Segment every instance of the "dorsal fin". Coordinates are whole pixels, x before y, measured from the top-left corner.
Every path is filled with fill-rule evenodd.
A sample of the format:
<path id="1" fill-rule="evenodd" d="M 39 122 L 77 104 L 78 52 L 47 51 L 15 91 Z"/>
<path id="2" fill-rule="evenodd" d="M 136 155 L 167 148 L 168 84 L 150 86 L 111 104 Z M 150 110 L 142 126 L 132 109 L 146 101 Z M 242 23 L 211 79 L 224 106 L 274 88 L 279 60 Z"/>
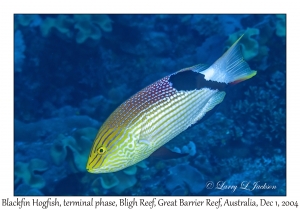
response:
<path id="1" fill-rule="evenodd" d="M 206 64 L 198 64 L 196 65 L 182 69 L 175 73 L 176 75 L 176 73 L 190 70 L 195 72 L 199 72 L 198 73 L 208 68 L 210 66 Z"/>

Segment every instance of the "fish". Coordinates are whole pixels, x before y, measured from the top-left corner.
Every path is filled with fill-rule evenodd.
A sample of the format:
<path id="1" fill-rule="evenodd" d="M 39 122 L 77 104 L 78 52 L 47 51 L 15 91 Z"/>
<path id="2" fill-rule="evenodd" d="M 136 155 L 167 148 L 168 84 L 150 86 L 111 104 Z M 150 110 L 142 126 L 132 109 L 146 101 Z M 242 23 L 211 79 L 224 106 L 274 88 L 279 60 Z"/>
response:
<path id="1" fill-rule="evenodd" d="M 256 75 L 256 71 L 250 69 L 248 63 L 244 60 L 239 43 L 241 36 L 224 54 L 211 65 L 200 64 L 190 67 L 182 69 L 155 82 L 138 92 L 123 103 L 110 115 L 100 128 L 95 138 L 90 151 L 86 166 L 87 171 L 91 173 L 109 173 L 119 171 L 135 164 L 158 152 L 168 142 L 179 134 L 198 122 L 209 112 L 222 102 L 226 94 L 225 89 L 228 85 L 238 83 L 251 78 Z"/>

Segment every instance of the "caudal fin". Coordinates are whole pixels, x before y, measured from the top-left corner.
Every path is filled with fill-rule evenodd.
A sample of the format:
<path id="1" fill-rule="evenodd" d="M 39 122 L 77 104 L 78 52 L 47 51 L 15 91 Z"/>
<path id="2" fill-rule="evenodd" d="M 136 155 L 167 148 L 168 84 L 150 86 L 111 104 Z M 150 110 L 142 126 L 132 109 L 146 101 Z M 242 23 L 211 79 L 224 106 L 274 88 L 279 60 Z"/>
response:
<path id="1" fill-rule="evenodd" d="M 236 83 L 249 79 L 254 76 L 256 75 L 256 71 L 250 69 L 249 65 L 247 63 L 244 59 L 241 50 L 240 46 L 238 43 L 241 39 L 244 36 L 241 36 L 223 55 L 208 68 L 200 73 L 204 74 L 206 80 L 210 80 L 224 83 L 228 84 L 229 83 Z"/>

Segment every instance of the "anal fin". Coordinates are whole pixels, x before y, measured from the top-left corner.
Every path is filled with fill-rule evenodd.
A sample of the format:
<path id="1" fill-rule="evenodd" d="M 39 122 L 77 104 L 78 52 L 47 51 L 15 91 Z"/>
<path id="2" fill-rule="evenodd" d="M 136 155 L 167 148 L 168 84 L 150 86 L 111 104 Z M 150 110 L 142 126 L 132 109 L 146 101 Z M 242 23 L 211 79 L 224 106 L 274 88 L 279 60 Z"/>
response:
<path id="1" fill-rule="evenodd" d="M 163 146 L 161 147 L 152 153 L 150 157 L 165 159 L 168 159 L 181 158 L 186 156 L 190 154 L 186 153 L 180 153 L 174 152 L 170 150 Z"/>
<path id="2" fill-rule="evenodd" d="M 216 106 L 222 102 L 226 94 L 224 91 L 220 91 L 222 92 L 218 92 L 211 97 L 208 101 L 207 103 L 196 118 L 195 119 L 194 123 L 193 124 L 197 122 L 204 117 L 206 113 L 210 111 Z"/>

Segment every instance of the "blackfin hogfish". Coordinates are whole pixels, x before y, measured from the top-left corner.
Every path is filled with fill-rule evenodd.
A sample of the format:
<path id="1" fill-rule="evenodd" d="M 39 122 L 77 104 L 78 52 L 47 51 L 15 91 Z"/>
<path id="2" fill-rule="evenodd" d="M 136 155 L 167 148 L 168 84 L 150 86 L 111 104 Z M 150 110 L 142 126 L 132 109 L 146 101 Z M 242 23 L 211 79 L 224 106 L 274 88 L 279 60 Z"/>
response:
<path id="1" fill-rule="evenodd" d="M 183 131 L 203 118 L 206 113 L 222 102 L 226 94 L 224 89 L 228 84 L 240 82 L 255 76 L 257 71 L 251 70 L 249 66 L 244 60 L 238 43 L 241 37 L 216 61 L 211 66 L 199 65 L 183 69 L 161 79 L 138 92 L 118 107 L 109 117 L 101 127 L 93 143 L 88 159 L 86 168 L 88 172 L 95 173 L 106 173 L 118 171 L 123 169 L 145 159 Z"/>

